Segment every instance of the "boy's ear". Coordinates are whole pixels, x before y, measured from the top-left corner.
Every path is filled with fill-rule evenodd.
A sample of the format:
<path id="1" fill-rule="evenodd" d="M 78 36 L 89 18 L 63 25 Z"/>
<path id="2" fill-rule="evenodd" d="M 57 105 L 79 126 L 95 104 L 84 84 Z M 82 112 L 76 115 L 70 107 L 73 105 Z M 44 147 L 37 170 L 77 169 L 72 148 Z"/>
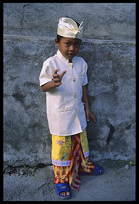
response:
<path id="1" fill-rule="evenodd" d="M 59 43 L 57 38 L 55 38 L 55 42 L 56 46 L 59 46 Z"/>

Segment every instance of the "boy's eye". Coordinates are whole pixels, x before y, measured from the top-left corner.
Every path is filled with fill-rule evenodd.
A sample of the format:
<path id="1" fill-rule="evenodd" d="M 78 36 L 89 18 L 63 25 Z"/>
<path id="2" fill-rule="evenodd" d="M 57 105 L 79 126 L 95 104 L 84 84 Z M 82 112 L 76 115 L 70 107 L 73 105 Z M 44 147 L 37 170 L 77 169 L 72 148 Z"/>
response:
<path id="1" fill-rule="evenodd" d="M 70 46 L 70 43 L 68 42 L 64 43 L 68 46 Z"/>
<path id="2" fill-rule="evenodd" d="M 74 43 L 73 44 L 74 47 L 79 47 L 80 45 L 80 43 L 76 42 Z M 70 47 L 72 43 L 68 42 L 65 42 L 65 45 L 68 47 Z"/>
<path id="3" fill-rule="evenodd" d="M 73 44 L 77 47 L 79 47 L 81 45 L 78 43 Z"/>

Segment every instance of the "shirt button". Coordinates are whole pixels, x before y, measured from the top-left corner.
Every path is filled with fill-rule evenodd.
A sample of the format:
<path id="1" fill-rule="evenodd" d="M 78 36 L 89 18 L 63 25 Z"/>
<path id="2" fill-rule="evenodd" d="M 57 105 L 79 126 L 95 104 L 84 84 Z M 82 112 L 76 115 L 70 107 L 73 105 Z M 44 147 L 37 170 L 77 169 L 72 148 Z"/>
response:
<path id="1" fill-rule="evenodd" d="M 76 78 L 73 78 L 74 83 L 76 80 Z"/>
<path id="2" fill-rule="evenodd" d="M 75 98 L 78 96 L 74 95 L 74 99 Z"/>

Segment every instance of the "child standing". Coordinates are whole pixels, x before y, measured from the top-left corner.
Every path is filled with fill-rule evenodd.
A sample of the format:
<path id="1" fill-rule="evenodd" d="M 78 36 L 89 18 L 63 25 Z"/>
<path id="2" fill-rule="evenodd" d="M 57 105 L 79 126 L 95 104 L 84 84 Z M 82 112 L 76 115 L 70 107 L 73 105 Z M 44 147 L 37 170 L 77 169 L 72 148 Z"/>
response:
<path id="1" fill-rule="evenodd" d="M 47 104 L 47 115 L 50 132 L 52 135 L 52 160 L 53 168 L 55 176 L 54 181 L 56 193 L 59 197 L 64 198 L 70 198 L 71 196 L 70 188 L 75 190 L 79 190 L 79 186 L 80 182 L 79 174 L 88 174 L 99 175 L 103 173 L 103 168 L 95 165 L 88 160 L 89 154 L 88 142 L 87 138 L 86 127 L 90 117 L 96 122 L 95 116 L 91 112 L 89 109 L 86 86 L 88 82 L 87 75 L 87 64 L 83 58 L 76 56 L 78 52 L 80 47 L 83 29 L 82 25 L 83 21 L 80 25 L 72 19 L 63 17 L 59 19 L 57 31 L 57 37 L 55 40 L 55 42 L 59 49 L 58 48 L 57 54 L 47 59 L 44 63 L 39 77 L 41 90 L 46 92 Z"/>

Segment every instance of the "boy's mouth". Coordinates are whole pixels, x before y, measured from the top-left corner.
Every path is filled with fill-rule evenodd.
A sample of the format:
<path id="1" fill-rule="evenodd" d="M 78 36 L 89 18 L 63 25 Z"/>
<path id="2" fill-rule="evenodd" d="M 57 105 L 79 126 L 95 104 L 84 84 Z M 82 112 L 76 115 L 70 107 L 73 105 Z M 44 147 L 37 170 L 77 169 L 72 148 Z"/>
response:
<path id="1" fill-rule="evenodd" d="M 68 54 L 68 55 L 73 56 L 76 54 L 72 52 L 71 54 L 71 52 L 69 53 Z"/>

